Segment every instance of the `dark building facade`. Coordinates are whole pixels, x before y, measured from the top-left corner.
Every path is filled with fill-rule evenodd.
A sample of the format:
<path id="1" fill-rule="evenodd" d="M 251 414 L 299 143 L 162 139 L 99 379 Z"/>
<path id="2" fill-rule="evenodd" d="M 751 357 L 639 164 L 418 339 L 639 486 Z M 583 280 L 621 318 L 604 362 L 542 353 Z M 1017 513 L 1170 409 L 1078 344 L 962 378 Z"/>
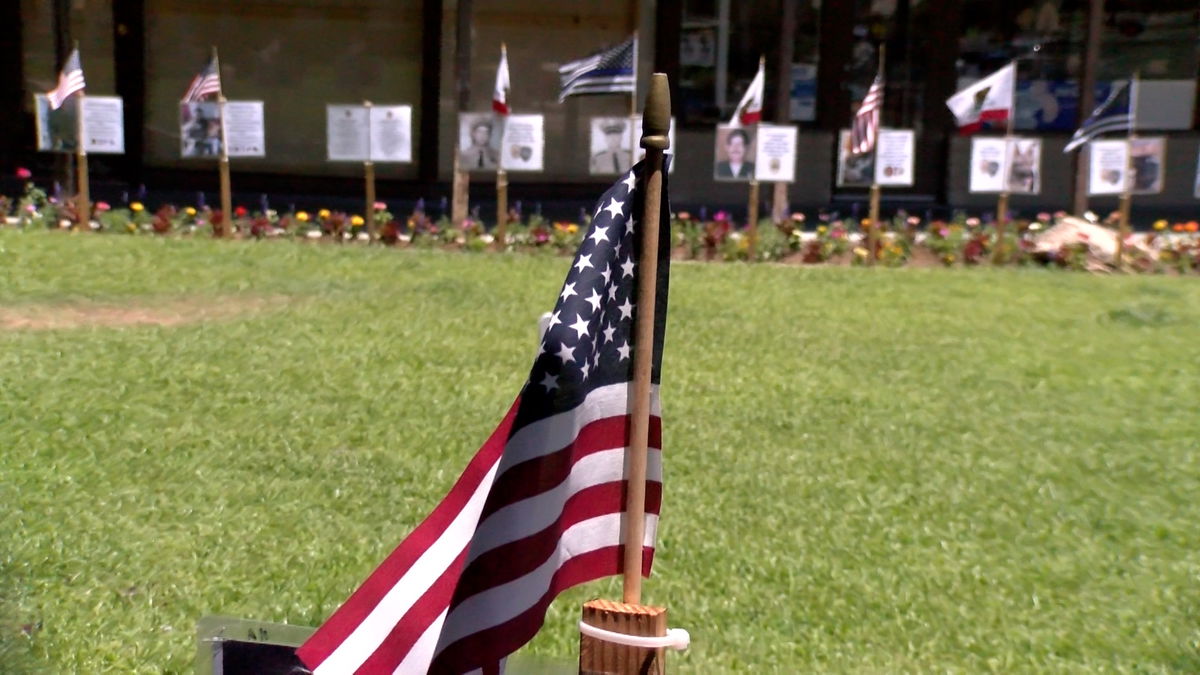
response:
<path id="1" fill-rule="evenodd" d="M 179 158 L 178 100 L 214 44 L 220 48 L 226 96 L 265 101 L 267 156 L 234 161 L 235 191 L 357 196 L 360 167 L 325 161 L 325 104 L 370 101 L 413 105 L 413 163 L 379 165 L 380 195 L 402 199 L 447 194 L 460 110 L 487 111 L 501 42 L 506 42 L 513 80 L 509 101 L 515 112 L 544 114 L 547 145 L 545 172 L 510 176 L 515 197 L 586 199 L 603 179 L 588 175 L 589 118 L 629 114 L 629 96 L 578 97 L 559 103 L 557 66 L 639 32 L 639 82 L 658 69 L 671 75 L 677 126 L 672 198 L 678 205 L 742 205 L 746 187 L 712 182 L 714 125 L 728 118 L 763 57 L 767 65 L 765 120 L 800 127 L 797 178 L 787 191 L 792 205 L 805 208 L 860 201 L 865 190 L 835 185 L 836 139 L 874 76 L 881 47 L 887 47 L 884 125 L 917 131 L 917 167 L 914 187 L 886 191 L 890 206 L 987 208 L 994 198 L 966 192 L 969 140 L 958 135 L 944 101 L 958 88 L 1017 58 L 1018 64 L 1017 131 L 1045 139 L 1042 193 L 1012 198 L 1014 209 L 1071 208 L 1075 157 L 1059 152 L 1081 115 L 1110 84 L 1138 72 L 1156 103 L 1142 133 L 1168 137 L 1163 194 L 1139 197 L 1137 204 L 1176 210 L 1196 209 L 1199 116 L 1196 104 L 1200 51 L 1200 8 L 1194 0 L 1014 0 L 764 0 L 563 1 L 490 0 L 18 0 L 0 7 L 9 37 L 0 45 L 7 67 L 0 76 L 4 163 L 53 169 L 57 160 L 34 150 L 32 93 L 53 87 L 58 66 L 73 41 L 79 42 L 90 93 L 125 98 L 127 154 L 94 157 L 92 174 L 101 187 L 146 184 L 153 190 L 215 190 L 214 168 Z M 476 183 L 472 196 L 486 202 L 489 190 Z M 1089 40 L 1099 57 L 1088 59 Z"/>

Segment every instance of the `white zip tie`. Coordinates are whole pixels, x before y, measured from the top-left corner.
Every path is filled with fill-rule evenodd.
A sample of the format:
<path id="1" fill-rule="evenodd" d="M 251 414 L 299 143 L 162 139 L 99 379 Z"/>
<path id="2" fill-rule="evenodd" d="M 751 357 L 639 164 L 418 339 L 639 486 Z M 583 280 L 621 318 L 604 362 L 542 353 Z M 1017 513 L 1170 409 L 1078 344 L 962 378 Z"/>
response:
<path id="1" fill-rule="evenodd" d="M 579 624 L 580 631 L 583 635 L 607 642 L 630 647 L 650 649 L 667 648 L 678 650 L 686 650 L 690 644 L 690 636 L 687 630 L 679 628 L 667 629 L 667 635 L 651 637 L 641 636 L 635 636 L 607 630 L 590 625 L 581 620 Z"/>

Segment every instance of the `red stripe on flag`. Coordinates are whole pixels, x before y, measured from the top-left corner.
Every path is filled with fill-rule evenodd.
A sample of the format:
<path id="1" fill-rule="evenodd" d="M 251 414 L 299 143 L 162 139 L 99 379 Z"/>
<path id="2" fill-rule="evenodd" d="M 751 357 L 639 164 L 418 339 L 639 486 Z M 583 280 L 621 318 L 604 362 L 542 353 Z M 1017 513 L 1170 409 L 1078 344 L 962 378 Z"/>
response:
<path id="1" fill-rule="evenodd" d="M 499 114 L 506 115 L 510 114 L 509 106 L 505 103 L 496 100 L 492 100 L 492 107 L 493 111 Z"/>
<path id="2" fill-rule="evenodd" d="M 517 397 L 501 423 L 470 462 L 449 493 L 430 514 L 388 557 L 353 594 L 296 653 L 314 671 L 362 622 L 395 584 L 436 540 L 459 513 L 502 454 L 511 430 L 521 398 Z"/>

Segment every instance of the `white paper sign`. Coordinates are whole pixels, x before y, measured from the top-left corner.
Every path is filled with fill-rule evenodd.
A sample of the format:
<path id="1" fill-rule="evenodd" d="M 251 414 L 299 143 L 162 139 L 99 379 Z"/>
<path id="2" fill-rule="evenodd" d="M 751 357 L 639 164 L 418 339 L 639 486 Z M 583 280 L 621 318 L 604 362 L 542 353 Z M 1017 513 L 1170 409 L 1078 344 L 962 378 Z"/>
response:
<path id="1" fill-rule="evenodd" d="M 912 186 L 914 179 L 915 134 L 913 130 L 880 129 L 876 141 L 875 182 L 882 186 Z"/>
<path id="2" fill-rule="evenodd" d="M 1128 147 L 1126 140 L 1105 140 L 1089 142 L 1089 177 L 1088 194 L 1093 195 L 1118 194 L 1124 192 Z"/>
<path id="3" fill-rule="evenodd" d="M 793 126 L 759 124 L 756 142 L 756 157 L 755 178 L 760 181 L 789 183 L 793 181 L 795 172 L 797 139 L 798 129 Z"/>
<path id="4" fill-rule="evenodd" d="M 370 122 L 370 150 L 372 161 L 407 163 L 412 161 L 412 138 L 411 127 L 412 107 L 408 105 L 376 105 L 371 107 Z"/>
<path id="5" fill-rule="evenodd" d="M 1165 137 L 1139 137 L 1130 141 L 1131 147 L 1130 167 L 1131 171 L 1130 179 L 1132 183 L 1131 190 L 1133 194 L 1157 194 L 1162 192 L 1164 181 L 1166 142 Z"/>
<path id="6" fill-rule="evenodd" d="M 123 101 L 120 97 L 87 96 L 83 99 L 84 105 L 84 150 L 90 153 L 124 154 Z"/>
<path id="7" fill-rule="evenodd" d="M 79 101 L 83 100 L 84 114 L 84 150 L 89 153 L 108 154 L 124 154 L 123 100 L 119 97 L 95 96 L 74 97 L 57 110 L 51 110 L 45 94 L 35 94 L 35 112 L 38 150 L 43 151 L 71 153 L 77 150 Z"/>
<path id="8" fill-rule="evenodd" d="M 988 137 L 972 137 L 970 168 L 969 191 L 973 193 L 998 193 L 1007 191 L 1016 194 L 1038 194 L 1040 190 L 1041 139 L 1014 137 L 1006 143 L 1006 138 Z"/>
<path id="9" fill-rule="evenodd" d="M 971 144 L 969 191 L 973 193 L 998 193 L 1004 191 L 1007 157 L 1006 143 L 1004 138 L 986 137 L 973 137 Z"/>
<path id="10" fill-rule="evenodd" d="M 874 172 L 874 153 L 854 154 L 850 153 L 851 135 L 850 130 L 841 130 L 838 139 L 838 163 L 836 181 L 837 187 L 867 187 L 871 185 Z"/>
<path id="11" fill-rule="evenodd" d="M 542 115 L 509 115 L 505 121 L 501 144 L 500 167 L 510 171 L 542 171 L 544 151 L 544 119 Z"/>
<path id="12" fill-rule="evenodd" d="M 225 105 L 226 123 L 226 138 L 228 145 L 228 156 L 233 157 L 262 157 L 266 155 L 263 102 L 259 101 L 228 101 Z"/>
<path id="13" fill-rule="evenodd" d="M 368 108 L 360 105 L 327 105 L 327 157 L 329 161 L 367 161 L 369 156 L 370 129 Z"/>

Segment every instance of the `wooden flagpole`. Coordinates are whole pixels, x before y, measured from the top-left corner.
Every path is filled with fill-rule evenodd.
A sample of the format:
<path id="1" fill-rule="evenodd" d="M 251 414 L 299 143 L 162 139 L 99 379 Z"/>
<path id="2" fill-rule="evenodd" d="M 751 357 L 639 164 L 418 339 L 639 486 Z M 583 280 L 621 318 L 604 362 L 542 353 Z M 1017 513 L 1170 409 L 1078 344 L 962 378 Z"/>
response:
<path id="1" fill-rule="evenodd" d="M 641 606 L 642 569 L 645 511 L 646 476 L 650 415 L 650 396 L 655 327 L 659 226 L 663 179 L 663 154 L 669 145 L 670 97 L 666 74 L 656 73 L 652 76 L 644 111 L 641 145 L 646 151 L 644 182 L 644 209 L 638 222 L 642 245 L 638 266 L 638 292 L 634 341 L 634 373 L 630 444 L 626 457 L 628 473 L 623 540 L 623 603 L 600 600 L 588 602 L 583 607 L 583 621 L 593 626 L 630 635 L 666 636 L 666 608 Z M 580 673 L 663 673 L 665 668 L 664 650 L 623 646 L 582 635 L 580 650 Z"/>
<path id="2" fill-rule="evenodd" d="M 369 236 L 369 242 L 375 241 L 376 237 L 375 212 L 376 193 L 375 170 L 373 159 L 372 116 L 373 103 L 366 99 L 363 104 L 367 111 L 367 127 L 368 133 L 367 158 L 364 162 L 365 200 L 365 219 Z"/>
<path id="3" fill-rule="evenodd" d="M 221 208 L 223 216 L 222 237 L 232 237 L 234 230 L 232 203 L 227 131 L 227 100 L 223 92 L 223 82 L 218 93 L 220 119 L 221 146 L 219 158 L 219 175 Z M 217 47 L 213 46 L 213 59 L 217 65 L 218 82 L 222 82 Z"/>
<path id="4" fill-rule="evenodd" d="M 497 163 L 496 182 L 497 204 L 497 218 L 494 233 L 494 242 L 496 249 L 502 251 L 506 249 L 507 203 L 507 197 L 508 183 L 506 170 L 502 168 L 503 159 L 502 155 Z M 506 43 L 502 42 L 501 46 L 502 58 L 506 64 Z M 507 105 L 507 91 L 505 101 Z"/>
<path id="5" fill-rule="evenodd" d="M 867 236 L 868 264 L 873 266 L 876 262 L 876 244 L 879 232 L 879 218 L 881 195 L 881 188 L 877 181 L 879 136 L 882 128 L 883 102 L 883 96 L 886 50 L 886 44 L 881 44 L 878 64 L 881 87 L 879 106 L 879 113 L 880 123 L 876 131 L 873 148 L 872 177 L 869 199 L 869 221 L 870 225 Z"/>
<path id="6" fill-rule="evenodd" d="M 1003 187 L 997 199 L 996 234 L 996 244 L 993 253 L 993 264 L 1002 264 L 1004 260 L 1004 241 L 1009 209 L 1009 182 L 1012 170 L 1012 140 L 1015 122 L 1015 111 L 1016 98 L 1015 94 L 1017 61 L 1015 57 L 1011 62 L 1013 69 L 1012 95 L 1008 112 L 1008 118 L 1006 122 L 1005 145 L 1005 173 Z"/>
<path id="7" fill-rule="evenodd" d="M 81 90 L 77 96 L 77 149 L 76 147 L 78 189 L 77 193 L 76 204 L 79 226 L 80 231 L 90 231 L 90 194 L 88 164 L 86 146 L 84 113 L 85 103 L 85 93 Z"/>
<path id="8" fill-rule="evenodd" d="M 1137 89 L 1140 76 L 1139 71 L 1135 71 L 1131 80 L 1129 96 L 1130 102 L 1130 121 L 1127 136 L 1124 177 L 1125 181 L 1119 202 L 1118 213 L 1118 229 L 1114 260 L 1114 265 L 1119 268 L 1122 264 L 1125 237 L 1129 231 L 1132 194 L 1132 156 L 1133 142 L 1136 138 L 1136 119 Z"/>
<path id="9" fill-rule="evenodd" d="M 757 238 L 757 230 L 760 196 L 760 187 L 757 178 L 752 175 L 749 185 L 749 192 L 747 208 L 747 236 L 748 240 L 747 257 L 748 261 L 753 261 L 755 257 Z M 760 55 L 759 70 L 765 72 L 765 55 Z"/>

